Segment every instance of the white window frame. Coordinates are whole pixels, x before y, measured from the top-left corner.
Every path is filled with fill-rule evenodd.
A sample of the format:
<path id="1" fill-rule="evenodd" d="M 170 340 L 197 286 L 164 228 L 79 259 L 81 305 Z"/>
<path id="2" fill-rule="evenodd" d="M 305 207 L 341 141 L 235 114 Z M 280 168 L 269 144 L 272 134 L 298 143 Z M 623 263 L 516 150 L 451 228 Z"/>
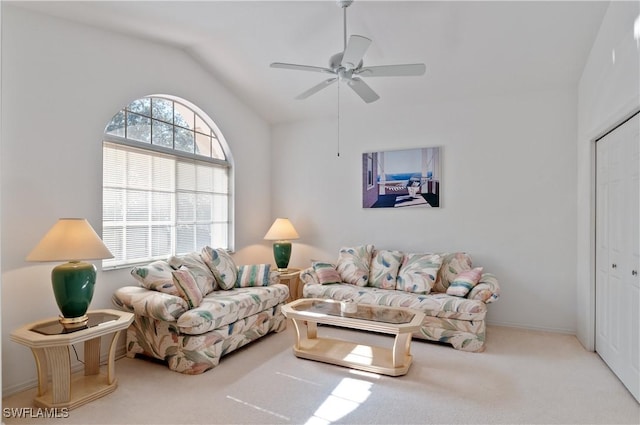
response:
<path id="1" fill-rule="evenodd" d="M 103 216 L 103 238 L 108 247 L 113 238 L 107 236 L 105 230 L 120 227 L 123 231 L 118 243 L 112 245 L 116 248 L 116 258 L 102 261 L 103 269 L 112 269 L 128 267 L 185 253 L 178 249 L 178 228 L 182 223 L 178 223 L 177 202 L 179 193 L 190 195 L 197 199 L 199 193 L 205 198 L 226 197 L 226 204 L 222 213 L 226 220 L 214 222 L 214 214 L 211 210 L 211 223 L 198 224 L 195 217 L 190 225 L 195 229 L 199 226 L 211 226 L 208 231 L 213 235 L 216 225 L 220 231 L 216 234 L 226 233 L 226 244 L 220 243 L 214 248 L 224 248 L 231 252 L 234 248 L 233 191 L 233 171 L 231 154 L 225 139 L 216 125 L 203 111 L 183 99 L 165 95 L 150 95 L 133 101 L 116 113 L 105 129 L 103 141 L 103 153 L 108 149 L 123 151 L 123 155 L 130 154 L 134 155 L 147 154 L 151 157 L 167 159 L 175 164 L 173 182 L 177 181 L 178 166 L 199 168 L 207 174 L 214 174 L 223 168 L 226 172 L 226 185 L 208 188 L 205 192 L 194 190 L 181 191 L 176 183 L 173 189 L 171 204 L 171 215 L 169 222 L 171 245 L 170 252 L 153 255 L 151 234 L 153 226 L 159 226 L 162 222 L 138 220 L 134 224 L 126 217 L 127 206 L 125 201 L 122 205 L 122 217 L 117 220 Z M 191 130 L 174 122 L 156 120 L 167 129 L 171 126 L 172 147 L 154 144 L 152 119 L 153 111 L 149 108 L 149 116 L 138 113 L 138 118 L 148 117 L 149 142 L 144 142 L 127 137 L 128 125 L 128 108 L 136 102 L 149 99 L 149 106 L 154 99 L 161 99 L 162 102 L 171 101 L 172 115 L 177 109 L 194 114 L 194 121 Z M 133 258 L 127 251 L 126 229 L 141 228 L 148 227 L 147 256 Z M 193 151 L 188 153 L 184 148 L 176 148 L 176 131 L 192 133 Z M 127 183 L 118 188 L 111 187 L 106 181 L 113 183 L 112 179 L 105 178 L 106 173 L 103 177 L 103 202 L 106 202 L 105 190 L 121 191 L 124 199 L 128 190 L 136 190 Z M 208 126 L 211 136 L 211 147 L 208 152 L 196 153 L 199 146 L 207 146 L 196 142 L 198 134 L 206 141 L 206 132 L 201 132 L 201 128 Z M 119 114 L 124 114 L 123 131 L 109 131 L 110 126 Z M 149 196 L 158 191 L 148 186 Z M 153 211 L 150 202 L 146 207 L 149 214 Z M 109 164 L 103 163 L 103 173 L 107 172 L 106 168 Z M 211 240 L 205 245 L 216 245 Z M 166 136 L 162 141 L 166 144 Z M 181 108 L 176 108 L 177 103 Z"/>

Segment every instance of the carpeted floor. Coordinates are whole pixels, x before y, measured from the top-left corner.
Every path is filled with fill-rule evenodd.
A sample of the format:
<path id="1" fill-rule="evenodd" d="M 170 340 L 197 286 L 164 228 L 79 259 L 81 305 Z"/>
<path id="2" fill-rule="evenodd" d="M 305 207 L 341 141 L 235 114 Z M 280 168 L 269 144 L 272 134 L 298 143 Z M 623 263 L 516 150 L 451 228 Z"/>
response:
<path id="1" fill-rule="evenodd" d="M 489 326 L 487 349 L 484 353 L 468 353 L 454 350 L 450 347 L 416 340 L 412 343 L 413 363 L 407 375 L 396 378 L 356 372 L 346 368 L 295 358 L 292 353 L 293 325 L 284 332 L 271 335 L 223 358 L 219 366 L 201 375 L 189 376 L 169 371 L 164 365 L 139 359 L 123 358 L 115 363 L 119 386 L 114 393 L 70 412 L 67 419 L 20 419 L 4 417 L 5 423 L 70 424 L 430 424 L 640 424 L 640 406 L 596 354 L 585 351 L 574 336 Z M 319 334 L 389 347 L 393 340 L 387 336 L 321 326 Z M 34 389 L 3 399 L 3 408 L 30 407 L 35 393 Z"/>

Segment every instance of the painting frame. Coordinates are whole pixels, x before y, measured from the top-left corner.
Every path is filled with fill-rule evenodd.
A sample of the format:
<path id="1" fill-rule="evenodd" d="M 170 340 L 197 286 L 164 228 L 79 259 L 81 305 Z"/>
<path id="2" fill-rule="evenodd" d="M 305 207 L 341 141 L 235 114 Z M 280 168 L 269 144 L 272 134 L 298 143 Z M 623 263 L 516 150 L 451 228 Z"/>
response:
<path id="1" fill-rule="evenodd" d="M 441 146 L 414 148 L 368 152 L 362 153 L 362 207 L 367 209 L 390 208 L 398 209 L 429 208 L 440 208 L 441 183 L 442 179 Z"/>

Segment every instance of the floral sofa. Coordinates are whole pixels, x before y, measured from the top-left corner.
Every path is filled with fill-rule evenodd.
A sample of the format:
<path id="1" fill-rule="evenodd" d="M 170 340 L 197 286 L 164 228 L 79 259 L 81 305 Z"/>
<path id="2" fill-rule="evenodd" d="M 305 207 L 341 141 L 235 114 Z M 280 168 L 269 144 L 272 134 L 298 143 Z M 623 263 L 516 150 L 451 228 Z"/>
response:
<path id="1" fill-rule="evenodd" d="M 303 296 L 309 298 L 325 298 L 343 301 L 352 300 L 358 303 L 408 307 L 426 313 L 421 329 L 414 337 L 451 344 L 454 348 L 466 351 L 480 352 L 485 350 L 485 319 L 488 304 L 497 300 L 501 292 L 495 275 L 484 273 L 482 267 L 473 267 L 471 257 L 465 253 L 405 253 L 389 250 L 376 250 L 373 245 L 341 248 L 337 263 L 313 262 L 311 267 L 301 271 L 301 279 L 304 283 Z"/>
<path id="2" fill-rule="evenodd" d="M 279 332 L 286 328 L 286 320 L 281 311 L 281 307 L 289 296 L 288 286 L 279 283 L 278 272 L 271 271 L 269 265 L 250 265 L 237 267 L 226 250 L 204 247 L 201 253 L 195 252 L 179 257 L 172 257 L 165 261 L 155 261 L 146 266 L 133 268 L 131 273 L 140 285 L 120 287 L 113 295 L 113 302 L 117 307 L 135 314 L 134 321 L 127 331 L 126 351 L 128 357 L 134 357 L 138 354 L 166 361 L 171 370 L 188 374 L 199 374 L 216 366 L 222 356 L 259 338 L 272 331 Z"/>

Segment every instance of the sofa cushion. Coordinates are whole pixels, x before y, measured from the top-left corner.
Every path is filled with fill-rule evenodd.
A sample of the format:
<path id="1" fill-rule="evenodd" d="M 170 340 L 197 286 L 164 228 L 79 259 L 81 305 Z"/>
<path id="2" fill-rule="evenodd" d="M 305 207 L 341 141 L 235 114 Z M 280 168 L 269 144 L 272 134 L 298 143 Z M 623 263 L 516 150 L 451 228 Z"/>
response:
<path id="1" fill-rule="evenodd" d="M 194 277 L 203 295 L 207 294 L 214 290 L 217 285 L 214 275 L 201 256 L 197 251 L 180 256 L 171 256 L 168 260 L 169 265 L 176 270 L 183 266 L 187 267 Z"/>
<path id="2" fill-rule="evenodd" d="M 189 308 L 185 300 L 181 297 L 147 289 L 142 287 L 126 286 L 117 289 L 112 297 L 112 301 L 114 305 L 123 310 L 134 313 L 139 316 L 144 316 L 163 321 L 170 322 L 174 322 Z"/>
<path id="3" fill-rule="evenodd" d="M 397 290 L 421 294 L 426 294 L 430 292 L 434 286 L 439 270 L 442 264 L 442 257 L 437 254 L 428 254 L 410 253 L 404 255 L 398 274 L 396 288 Z"/>
<path id="4" fill-rule="evenodd" d="M 130 274 L 145 288 L 156 291 L 178 296 L 178 292 L 173 282 L 173 277 L 172 272 L 175 270 L 169 265 L 167 261 L 159 260 L 150 263 L 144 266 L 133 267 Z"/>
<path id="5" fill-rule="evenodd" d="M 385 289 L 395 289 L 398 272 L 403 259 L 403 253 L 399 251 L 383 250 L 374 250 L 370 266 L 369 286 Z"/>
<path id="6" fill-rule="evenodd" d="M 343 282 L 349 283 L 359 286 L 366 286 L 369 279 L 370 264 L 374 247 L 371 245 L 364 245 L 355 247 L 344 247 L 340 249 L 337 265 L 337 269 Z"/>
<path id="7" fill-rule="evenodd" d="M 237 268 L 231 256 L 223 249 L 214 249 L 206 245 L 202 250 L 202 258 L 213 274 L 218 285 L 218 287 L 225 290 L 232 289 L 235 285 L 237 278 Z"/>
<path id="8" fill-rule="evenodd" d="M 274 307 L 284 302 L 289 296 L 288 286 L 283 284 L 274 284 L 276 285 L 243 288 L 235 288 L 225 291 L 213 291 L 205 297 L 199 307 L 187 311 L 180 316 L 177 322 L 178 327 L 181 332 L 192 335 L 198 335 L 219 328 L 250 316 L 266 309 Z"/>
<path id="9" fill-rule="evenodd" d="M 426 316 L 463 320 L 484 320 L 487 309 L 485 302 L 477 300 L 471 300 L 439 293 L 433 293 L 424 295 L 408 293 L 403 291 L 382 289 L 371 287 L 359 287 L 348 284 L 334 284 L 332 285 L 304 285 L 303 290 L 304 296 L 308 298 L 325 298 L 341 301 L 352 299 L 358 303 L 412 308 L 424 312 Z"/>
<path id="10" fill-rule="evenodd" d="M 256 265 L 244 265 L 239 267 L 235 287 L 239 288 L 242 287 L 265 286 L 269 285 L 270 269 L 270 264 L 260 264 Z"/>
<path id="11" fill-rule="evenodd" d="M 462 297 L 466 296 L 469 291 L 478 283 L 482 274 L 483 269 L 482 267 L 478 267 L 471 270 L 464 271 L 458 274 L 451 283 L 447 289 L 446 293 L 450 295 Z"/>
<path id="12" fill-rule="evenodd" d="M 457 252 L 453 253 L 447 253 L 441 254 L 443 258 L 441 267 L 433 290 L 436 292 L 445 293 L 449 285 L 458 274 L 464 271 L 472 269 L 472 262 L 471 258 L 467 253 L 461 252 Z"/>
<path id="13" fill-rule="evenodd" d="M 179 296 L 187 302 L 189 308 L 198 307 L 203 299 L 203 295 L 201 290 L 196 281 L 195 277 L 187 267 L 181 265 L 180 269 L 172 271 L 174 284 L 177 289 Z"/>
<path id="14" fill-rule="evenodd" d="M 312 263 L 313 270 L 314 270 L 317 276 L 318 282 L 321 284 L 340 283 L 342 282 L 341 277 L 339 273 L 336 268 L 336 266 L 330 263 L 316 261 Z"/>

